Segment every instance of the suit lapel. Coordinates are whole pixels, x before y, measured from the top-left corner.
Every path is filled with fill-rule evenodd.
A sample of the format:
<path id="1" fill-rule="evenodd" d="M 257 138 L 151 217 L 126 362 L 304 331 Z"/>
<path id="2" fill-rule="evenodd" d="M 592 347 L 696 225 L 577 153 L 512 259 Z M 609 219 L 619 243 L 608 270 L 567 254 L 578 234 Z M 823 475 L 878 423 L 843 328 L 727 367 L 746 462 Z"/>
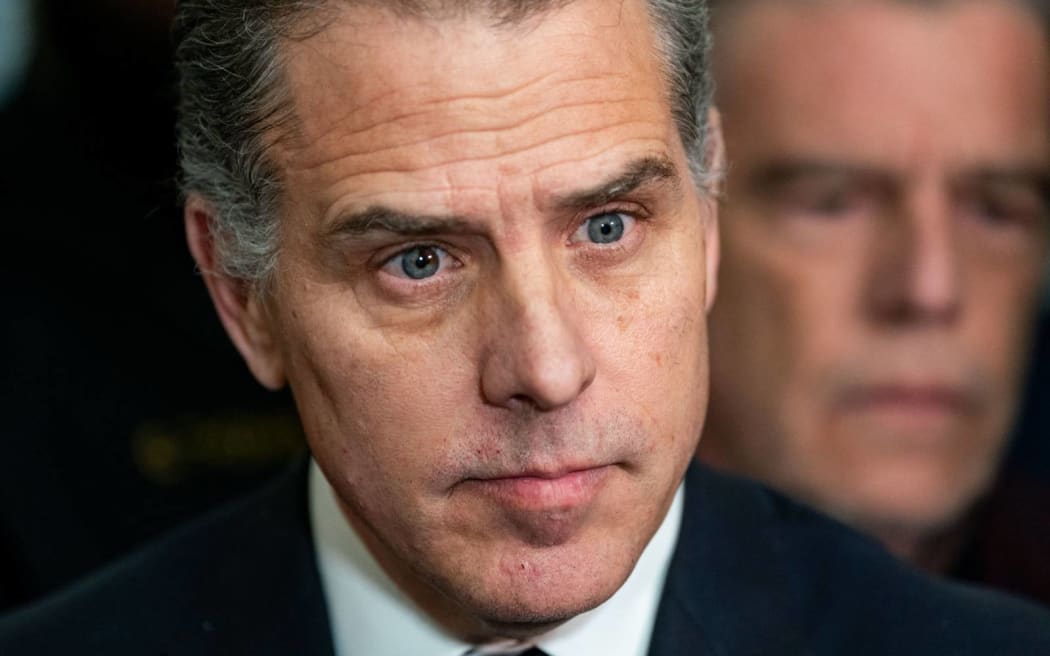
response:
<path id="1" fill-rule="evenodd" d="M 307 459 L 303 459 L 235 514 L 238 530 L 225 532 L 237 543 L 223 545 L 223 551 L 228 554 L 211 579 L 212 590 L 205 598 L 225 601 L 215 609 L 216 616 L 224 618 L 223 627 L 216 623 L 217 653 L 248 653 L 258 656 L 295 654 L 305 656 L 334 656 L 327 609 L 320 582 L 307 505 Z M 232 579 L 241 590 L 216 589 L 230 585 Z M 222 628 L 232 630 L 224 637 Z"/>
<path id="2" fill-rule="evenodd" d="M 690 481 L 691 475 L 687 476 L 683 517 L 678 539 L 667 574 L 666 580 L 658 609 L 648 656 L 718 656 L 723 653 L 713 645 L 704 628 L 703 595 L 705 590 L 702 557 L 697 549 L 696 542 L 701 539 L 703 530 L 698 486 Z"/>
<path id="3" fill-rule="evenodd" d="M 713 656 L 763 655 L 773 653 L 797 653 L 797 646 L 805 643 L 805 633 L 810 628 L 800 610 L 804 605 L 790 584 L 797 576 L 791 568 L 786 569 L 779 544 L 783 541 L 782 512 L 762 487 L 713 472 L 693 462 L 686 475 L 685 504 L 682 525 L 657 617 L 650 656 L 694 655 Z"/>

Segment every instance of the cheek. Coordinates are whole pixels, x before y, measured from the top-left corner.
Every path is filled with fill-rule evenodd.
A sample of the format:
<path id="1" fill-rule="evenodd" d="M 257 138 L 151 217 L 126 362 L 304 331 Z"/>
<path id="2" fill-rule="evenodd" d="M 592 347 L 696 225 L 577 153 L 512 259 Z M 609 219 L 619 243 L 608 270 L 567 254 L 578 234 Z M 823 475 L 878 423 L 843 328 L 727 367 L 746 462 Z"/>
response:
<path id="1" fill-rule="evenodd" d="M 1023 377 L 1039 302 L 1040 276 L 1033 274 L 1023 277 L 986 275 L 970 281 L 967 315 L 968 319 L 964 334 L 971 357 L 1003 387 L 1015 393 Z"/>
<path id="2" fill-rule="evenodd" d="M 637 287 L 637 299 L 633 293 L 615 315 L 615 320 L 606 326 L 605 334 L 591 343 L 600 345 L 602 362 L 599 372 L 616 389 L 615 394 L 652 426 L 657 441 L 668 440 L 681 445 L 680 449 L 665 450 L 669 457 L 680 452 L 692 452 L 701 429 L 706 408 L 708 387 L 708 355 L 706 318 L 702 291 L 704 276 L 694 271 L 691 276 L 681 276 L 689 283 L 671 286 L 645 282 Z M 652 280 L 671 280 L 671 277 L 657 277 Z M 666 449 L 666 442 L 659 442 L 659 448 Z"/>
<path id="3" fill-rule="evenodd" d="M 818 370 L 825 366 L 835 352 L 847 347 L 850 340 L 849 329 L 854 315 L 849 286 L 841 266 L 797 253 L 775 241 L 775 236 L 739 226 L 735 231 L 727 227 L 719 296 L 712 313 L 712 352 L 719 378 L 741 379 L 735 385 L 743 394 L 754 395 L 765 390 L 765 396 L 778 397 L 812 381 Z M 740 217 L 744 222 L 756 220 Z"/>
<path id="4" fill-rule="evenodd" d="M 464 399 L 473 397 L 475 391 L 463 369 L 466 358 L 457 343 L 444 335 L 430 335 L 428 340 L 401 338 L 380 327 L 361 326 L 358 314 L 348 311 L 335 314 L 299 312 L 304 319 L 292 322 L 285 339 L 288 376 L 313 453 L 331 478 L 351 481 L 354 486 L 389 487 L 397 480 L 420 482 L 426 472 L 441 468 L 443 459 L 433 454 L 448 454 L 453 448 L 447 442 L 455 432 L 441 423 L 464 412 Z M 384 477 L 379 472 L 404 471 L 405 477 Z"/>

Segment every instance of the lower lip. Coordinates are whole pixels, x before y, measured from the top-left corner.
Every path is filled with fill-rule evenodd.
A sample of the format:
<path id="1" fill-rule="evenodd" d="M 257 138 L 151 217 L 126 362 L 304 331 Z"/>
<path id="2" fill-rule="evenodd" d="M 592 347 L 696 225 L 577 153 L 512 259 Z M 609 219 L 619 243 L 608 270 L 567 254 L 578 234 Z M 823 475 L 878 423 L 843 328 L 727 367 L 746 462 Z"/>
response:
<path id="1" fill-rule="evenodd" d="M 948 387 L 912 388 L 887 386 L 871 388 L 851 393 L 846 400 L 847 404 L 863 408 L 867 406 L 878 408 L 899 408 L 907 411 L 928 412 L 958 412 L 966 405 L 964 394 Z"/>
<path id="2" fill-rule="evenodd" d="M 557 478 L 545 478 L 528 476 L 466 481 L 464 485 L 494 499 L 501 504 L 524 510 L 567 510 L 589 504 L 599 492 L 611 471 L 611 466 L 606 466 L 570 472 Z"/>

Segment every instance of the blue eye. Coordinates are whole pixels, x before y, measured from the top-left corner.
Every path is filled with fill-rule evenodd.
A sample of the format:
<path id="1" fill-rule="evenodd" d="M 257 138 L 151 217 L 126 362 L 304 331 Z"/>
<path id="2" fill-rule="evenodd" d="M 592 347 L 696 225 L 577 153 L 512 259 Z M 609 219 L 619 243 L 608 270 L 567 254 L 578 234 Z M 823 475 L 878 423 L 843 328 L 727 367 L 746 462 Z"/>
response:
<path id="1" fill-rule="evenodd" d="M 608 244 L 620 241 L 634 219 L 624 214 L 612 212 L 608 212 L 590 218 L 582 225 L 575 236 L 580 242 L 584 239 L 596 244 Z"/>
<path id="2" fill-rule="evenodd" d="M 432 245 L 421 245 L 401 252 L 390 259 L 384 267 L 391 274 L 400 276 L 402 275 L 414 280 L 423 280 L 434 276 L 444 267 L 448 254 L 442 249 Z"/>

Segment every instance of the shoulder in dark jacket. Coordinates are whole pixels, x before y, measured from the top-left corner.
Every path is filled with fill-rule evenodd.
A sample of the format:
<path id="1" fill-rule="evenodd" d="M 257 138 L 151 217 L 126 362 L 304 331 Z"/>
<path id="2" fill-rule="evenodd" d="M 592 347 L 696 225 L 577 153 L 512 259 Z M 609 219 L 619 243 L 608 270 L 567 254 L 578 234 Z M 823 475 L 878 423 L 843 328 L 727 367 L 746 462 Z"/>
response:
<path id="1" fill-rule="evenodd" d="M 766 488 L 694 466 L 687 475 L 685 515 L 654 630 L 651 656 L 804 654 L 811 655 L 1050 655 L 1050 614 L 1007 596 L 932 579 L 893 558 L 872 541 Z M 315 560 L 306 507 L 305 467 L 301 466 L 260 493 L 209 516 L 53 598 L 0 621 L 0 653 L 9 656 L 82 653 L 192 655 L 267 654 L 332 655 L 330 631 Z"/>
<path id="2" fill-rule="evenodd" d="M 669 640 L 680 645 L 703 641 L 714 654 L 782 654 L 921 655 L 1050 654 L 1050 613 L 1006 595 L 935 579 L 895 559 L 876 542 L 812 510 L 762 486 L 694 467 L 686 479 L 686 515 L 660 612 L 661 622 L 673 632 L 686 628 L 692 635 L 675 638 L 666 631 L 654 637 L 654 644 Z"/>
<path id="3" fill-rule="evenodd" d="M 50 598 L 0 621 L 0 653 L 6 656 L 63 654 L 208 655 L 331 655 L 332 651 L 326 611 L 315 563 L 306 510 L 305 466 L 300 463 L 268 486 L 185 527 Z"/>

